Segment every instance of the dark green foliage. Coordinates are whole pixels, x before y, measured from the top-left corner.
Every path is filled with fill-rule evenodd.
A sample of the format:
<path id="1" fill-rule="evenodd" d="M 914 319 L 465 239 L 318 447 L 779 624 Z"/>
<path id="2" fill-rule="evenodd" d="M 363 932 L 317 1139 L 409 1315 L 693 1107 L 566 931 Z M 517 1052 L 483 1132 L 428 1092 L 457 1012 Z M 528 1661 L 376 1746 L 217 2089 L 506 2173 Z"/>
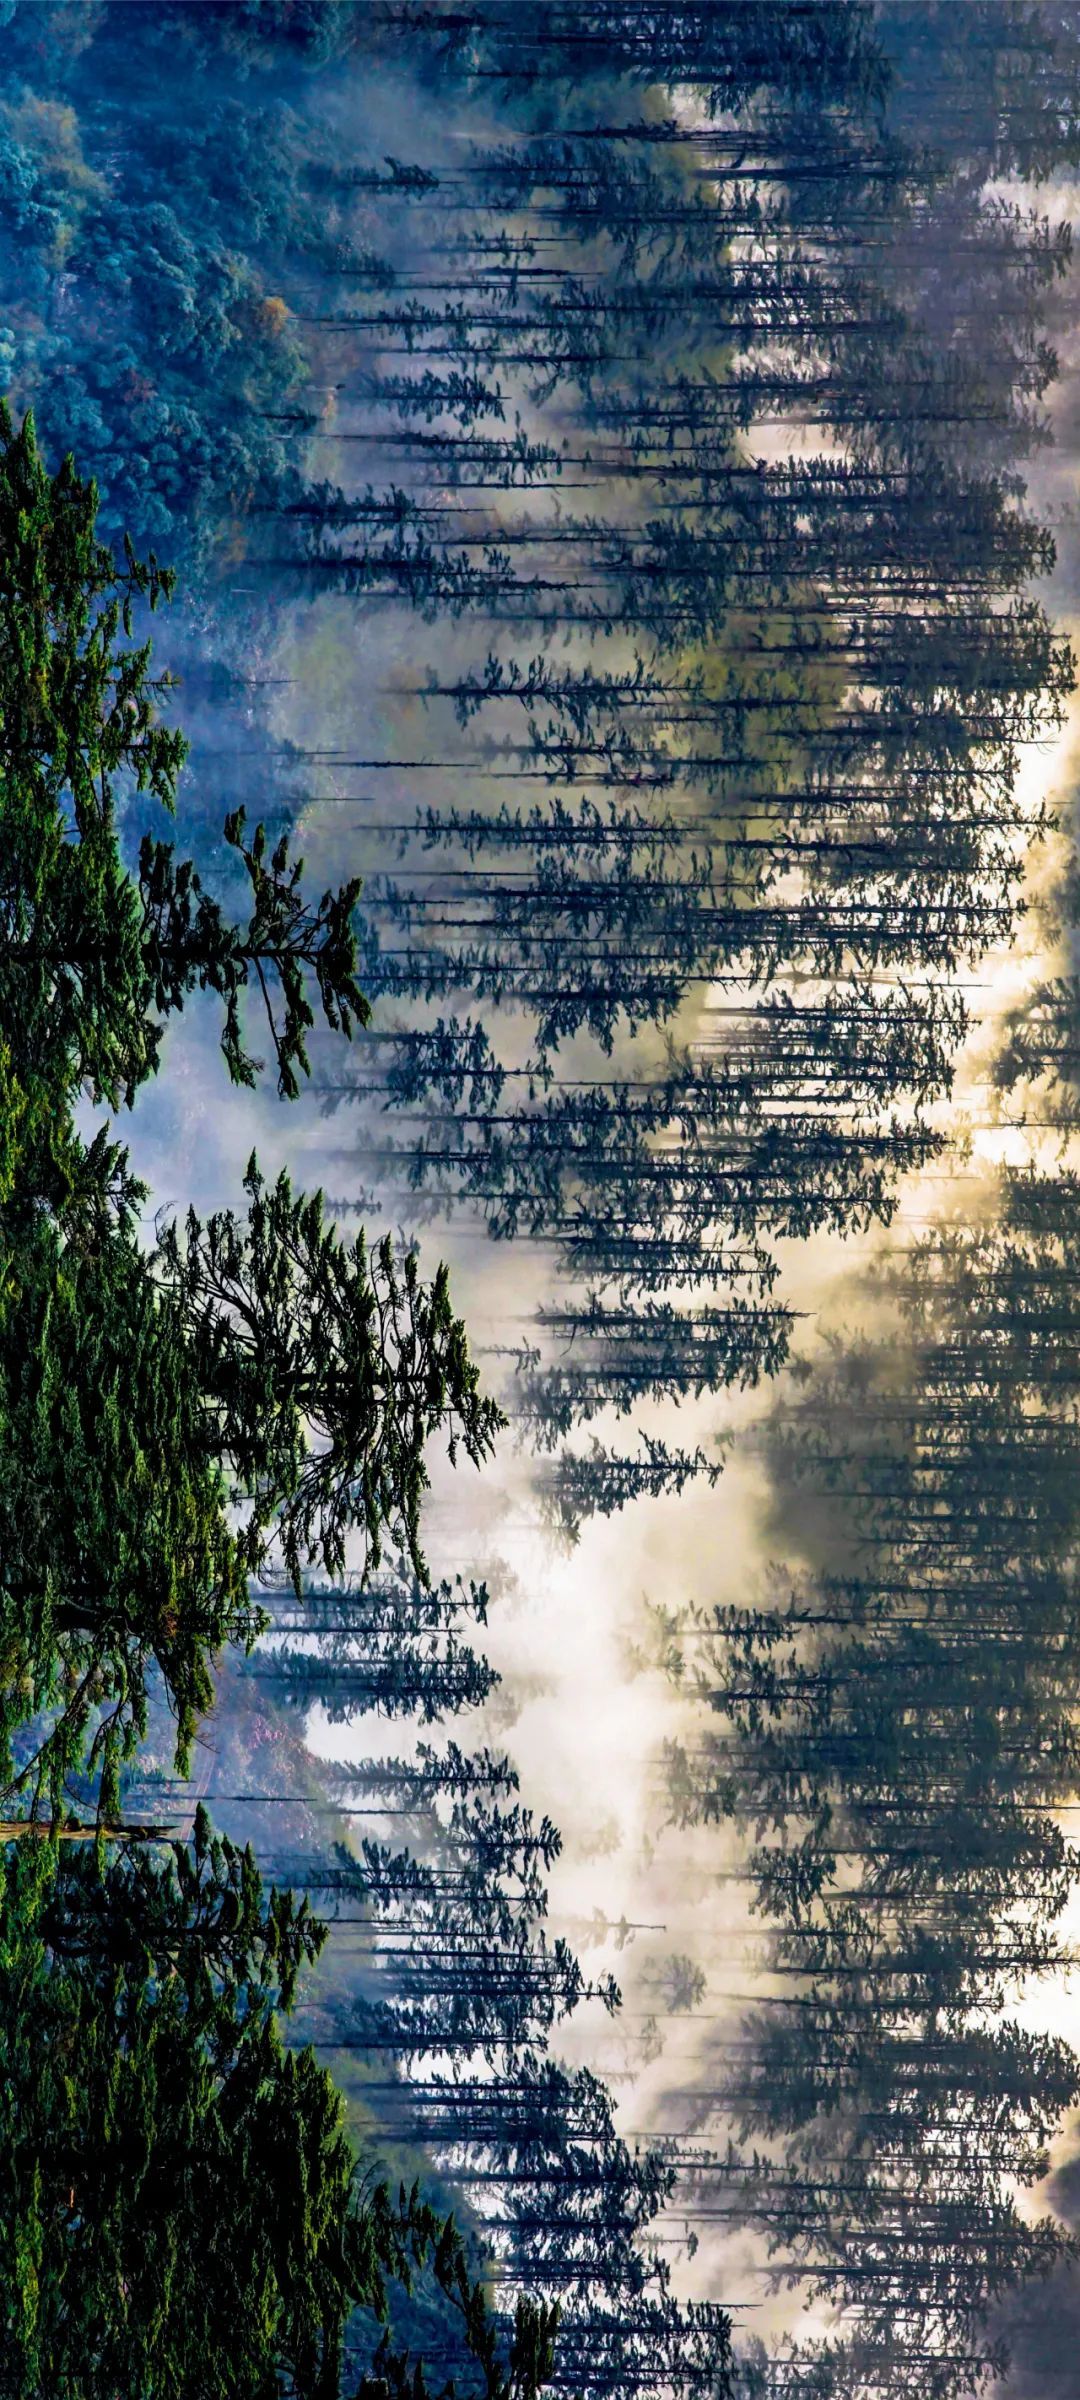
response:
<path id="1" fill-rule="evenodd" d="M 40 1218 L 6 1248 L 7 1283 L 0 1323 L 0 1387 L 3 1698 L 3 1781 L 57 1803 L 65 1774 L 84 1758 L 102 1774 L 102 1806 L 115 1808 L 117 1764 L 145 1724 L 146 1677 L 155 1662 L 176 1715 L 178 1755 L 186 1763 L 196 1722 L 212 1700 L 210 1661 L 226 1640 L 251 1641 L 261 1619 L 248 1594 L 244 1554 L 228 1523 L 227 1490 L 182 1327 L 162 1306 L 149 1265 L 129 1234 L 108 1224 L 66 1242 Z M 46 1713 L 29 1752 L 11 1746 L 21 1721 Z"/>
<path id="2" fill-rule="evenodd" d="M 69 2394 L 72 2400 L 207 2400 L 292 2393 L 296 2400 L 337 2400 L 346 2331 L 358 2309 L 385 2318 L 388 2282 L 407 2285 L 426 2264 L 462 2322 L 464 2353 L 475 2360 L 485 2400 L 534 2400 L 549 2365 L 558 2312 L 522 2304 L 509 2345 L 492 2319 L 454 2226 L 403 2187 L 398 2197 L 361 2179 L 344 2130 L 343 2100 L 310 2049 L 284 2048 L 274 2011 L 292 2006 L 299 1969 L 319 1956 L 325 1930 L 285 1892 L 264 1893 L 252 1854 L 215 1835 L 200 1808 L 190 1848 L 76 1851 L 29 1834 L 6 1849 L 0 1917 L 0 2047 L 3 2057 L 3 2261 L 0 2270 L 0 2389 L 14 2400 Z M 393 2391 L 405 2370 L 388 2339 L 380 2352 Z"/>
<path id="3" fill-rule="evenodd" d="M 231 926 L 187 863 L 147 836 L 137 884 L 121 861 L 114 786 L 119 780 L 171 808 L 185 744 L 157 722 L 148 642 L 129 648 L 136 602 L 155 604 L 171 580 L 127 545 L 123 572 L 95 536 L 96 495 L 67 462 L 49 477 L 30 420 L 0 422 L 0 892 L 6 937 L 0 971 L 0 1065 L 5 1097 L 0 1226 L 0 1641 L 4 1783 L 57 1806 L 66 1774 L 82 1763 L 100 1773 L 102 1808 L 115 1809 L 117 1767 L 145 1726 L 147 1677 L 156 1667 L 176 1716 L 179 1763 L 212 1696 L 211 1660 L 228 1640 L 252 1641 L 263 1619 L 246 1586 L 276 1534 L 295 1577 L 308 1551 L 337 1570 L 354 1526 L 372 1562 L 386 1527 L 418 1567 L 424 1441 L 441 1424 L 475 1462 L 489 1449 L 499 1414 L 481 1395 L 443 1270 L 425 1287 L 412 1254 L 344 1245 L 323 1225 L 321 1197 L 294 1196 L 285 1176 L 268 1192 L 251 1160 L 248 1217 L 189 1218 L 184 1242 L 172 1227 L 149 1256 L 137 1238 L 136 1214 L 146 1195 L 104 1127 L 87 1147 L 75 1129 L 77 1102 L 128 1102 L 157 1067 L 162 1020 L 201 985 L 224 1001 L 224 1055 L 236 1080 L 255 1080 L 241 1032 L 240 996 L 253 978 L 266 1012 L 283 1095 L 296 1094 L 315 987 L 327 1026 L 345 1035 L 368 1008 L 355 980 L 355 879 L 310 910 L 284 840 L 268 861 L 262 827 L 245 846 L 241 811 L 225 827 L 246 866 L 255 905 L 246 929 Z M 41 1720 L 30 1742 L 12 1743 L 27 1717 Z"/>
<path id="4" fill-rule="evenodd" d="M 277 2392 L 282 2372 L 299 2396 L 331 2392 L 343 2327 L 354 2305 L 376 2306 L 396 2256 L 392 2210 L 360 2205 L 338 2096 L 311 2054 L 283 2050 L 272 2011 L 322 1937 L 286 1899 L 263 1902 L 253 1862 L 213 1839 L 201 1816 L 191 1857 L 72 1857 L 31 1838 L 7 1853 L 0 1937 L 0 2034 L 4 2055 L 4 2264 L 0 2388 L 21 2400 L 47 2395 L 185 2395 Z"/>
<path id="5" fill-rule="evenodd" d="M 255 906 L 246 929 L 234 927 L 171 846 L 145 836 L 137 884 L 123 866 L 116 795 L 145 794 L 172 811 L 187 743 L 158 720 L 157 705 L 171 679 L 151 677 L 149 641 L 124 648 L 140 599 L 154 608 L 174 583 L 152 555 L 144 567 L 126 542 L 122 570 L 96 535 L 97 493 L 68 460 L 50 477 L 38 450 L 32 416 L 15 431 L 6 413 L 0 417 L 0 799 L 4 829 L 0 898 L 6 939 L 0 975 L 0 1014 L 15 1073 L 31 1087 L 48 1074 L 57 1116 L 77 1089 L 114 1107 L 130 1100 L 157 1065 L 163 1020 L 197 988 L 211 988 L 225 1003 L 223 1050 L 234 1080 L 253 1083 L 256 1068 L 241 1039 L 240 996 L 254 982 L 264 1006 L 283 1095 L 294 1097 L 305 1065 L 304 1035 L 315 1021 L 306 986 L 313 981 L 327 1026 L 346 1034 L 369 1013 L 355 979 L 357 878 L 310 909 L 299 886 L 302 867 L 279 842 L 268 865 L 263 827 L 245 845 L 243 811 L 227 820 L 226 838 L 243 858 Z"/>
<path id="6" fill-rule="evenodd" d="M 6 412 L 0 418 L 0 765 L 4 830 L 2 900 L 5 937 L 0 1005 L 15 1070 L 22 1077 L 53 1075 L 54 1107 L 72 1084 L 116 1104 L 153 1070 L 159 1035 L 147 1017 L 142 912 L 119 855 L 114 787 L 118 775 L 171 809 L 185 747 L 182 736 L 157 722 L 148 642 L 122 650 L 117 635 L 131 636 L 134 604 L 144 595 L 153 608 L 172 583 L 153 558 L 144 569 L 129 549 L 121 572 L 95 533 L 96 493 L 78 478 L 69 459 L 52 478 L 39 457 L 31 416 L 16 433 Z"/>
<path id="7" fill-rule="evenodd" d="M 178 1008 L 194 986 L 216 992 L 226 1003 L 221 1046 L 232 1080 L 253 1087 L 262 1063 L 247 1052 L 241 1034 L 240 995 L 252 981 L 258 986 L 275 1058 L 279 1096 L 295 1100 L 300 1090 L 299 1075 L 310 1073 L 304 1035 L 316 1023 L 305 985 L 315 981 L 325 1024 L 346 1037 L 369 1020 L 370 1006 L 355 980 L 357 946 L 353 920 L 362 885 L 355 877 L 312 909 L 301 892 L 302 861 L 290 858 L 287 835 L 280 838 L 268 860 L 265 828 L 259 824 L 248 847 L 244 840 L 245 818 L 241 808 L 225 820 L 224 839 L 243 859 L 255 903 L 247 928 L 233 926 L 203 888 L 189 860 L 176 864 L 172 847 L 145 836 L 140 851 L 139 890 L 143 911 L 143 956 L 155 1008 L 164 1015 Z M 271 994 L 274 979 L 279 983 L 284 1012 L 280 1023 Z"/>
<path id="8" fill-rule="evenodd" d="M 350 1532 L 361 1536 L 361 1567 L 378 1566 L 384 1535 L 403 1548 L 417 1573 L 424 1574 L 418 1525 L 426 1477 L 422 1449 L 431 1432 L 445 1426 L 452 1460 L 459 1445 L 476 1465 L 490 1452 L 501 1412 L 480 1394 L 462 1323 L 453 1317 L 445 1268 L 425 1288 L 413 1251 L 396 1256 L 389 1238 L 370 1256 L 363 1234 L 350 1247 L 324 1222 L 322 1196 L 294 1195 L 287 1174 L 267 1187 L 252 1157 L 244 1180 L 250 1203 L 245 1220 L 223 1211 L 202 1223 L 190 1212 L 183 1241 L 173 1226 L 161 1236 L 159 1284 L 183 1329 L 187 1356 L 214 1430 L 215 1450 L 234 1475 L 238 1495 L 256 1500 L 245 1536 L 249 1564 L 259 1564 L 271 1526 L 298 1587 L 304 1557 L 340 1574 Z"/>

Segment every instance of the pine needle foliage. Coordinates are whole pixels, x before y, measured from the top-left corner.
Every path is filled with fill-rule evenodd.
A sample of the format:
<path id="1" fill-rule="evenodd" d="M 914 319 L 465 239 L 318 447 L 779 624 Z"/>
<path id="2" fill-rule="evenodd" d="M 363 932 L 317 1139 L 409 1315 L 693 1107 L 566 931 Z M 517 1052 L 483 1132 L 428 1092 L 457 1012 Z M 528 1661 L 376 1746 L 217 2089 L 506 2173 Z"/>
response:
<path id="1" fill-rule="evenodd" d="M 160 1681 L 176 1719 L 178 1768 L 187 1769 L 196 1722 L 212 1702 L 214 1657 L 228 1643 L 252 1644 L 265 1623 L 248 1583 L 277 1542 L 297 1583 L 306 1560 L 367 1572 L 389 1538 L 419 1573 L 425 1443 L 439 1431 L 476 1462 L 491 1448 L 499 1413 L 481 1394 L 443 1268 L 425 1285 L 411 1252 L 344 1242 L 324 1223 L 322 1195 L 295 1194 L 286 1175 L 267 1187 L 253 1156 L 245 1180 L 247 1209 L 161 1229 L 153 1252 L 139 1234 L 147 1194 L 107 1122 L 86 1140 L 79 1110 L 127 1106 L 159 1066 L 163 1025 L 199 989 L 221 1001 L 223 1058 L 234 1083 L 254 1085 L 261 1065 L 246 1043 L 245 1009 L 252 998 L 268 1029 L 280 1095 L 296 1097 L 317 1012 L 344 1038 L 369 1015 L 356 975 L 356 879 L 308 903 L 301 861 L 234 810 L 223 834 L 245 867 L 253 904 L 247 924 L 235 924 L 171 845 L 146 833 L 135 874 L 124 863 L 120 819 L 141 797 L 172 812 L 187 744 L 159 713 L 169 688 L 135 622 L 173 592 L 171 573 L 126 544 L 122 564 L 96 536 L 97 493 L 68 460 L 49 473 L 29 413 L 18 427 L 0 407 L 0 1787 L 11 1803 L 57 1814 L 73 1774 L 95 1776 L 104 1817 L 117 1815 L 120 1770 L 146 1727 L 149 1683 Z"/>

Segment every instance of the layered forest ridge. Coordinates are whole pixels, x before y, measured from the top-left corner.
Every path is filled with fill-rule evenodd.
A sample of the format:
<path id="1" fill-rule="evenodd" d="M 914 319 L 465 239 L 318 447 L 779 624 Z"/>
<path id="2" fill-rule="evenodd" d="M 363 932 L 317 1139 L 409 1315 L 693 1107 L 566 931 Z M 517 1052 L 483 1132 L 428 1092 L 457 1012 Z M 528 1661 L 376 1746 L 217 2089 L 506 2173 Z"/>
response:
<path id="1" fill-rule="evenodd" d="M 1075 787 L 1080 413 L 1080 0 L 0 0 L 0 1445 L 0 2400 L 249 2400 L 1055 2400 L 1076 2388 L 1080 2069 L 1070 1976 L 1080 1954 L 1080 868 Z"/>

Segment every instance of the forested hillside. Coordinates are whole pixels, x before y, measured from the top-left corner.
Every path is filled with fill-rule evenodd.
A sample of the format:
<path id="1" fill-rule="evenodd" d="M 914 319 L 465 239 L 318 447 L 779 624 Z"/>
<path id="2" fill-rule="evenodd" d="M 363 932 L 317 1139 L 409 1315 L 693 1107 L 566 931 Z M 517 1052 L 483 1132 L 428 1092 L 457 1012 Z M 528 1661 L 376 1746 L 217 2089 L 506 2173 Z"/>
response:
<path id="1" fill-rule="evenodd" d="M 309 2394 L 314 2399 L 961 2400 L 1068 2388 L 1080 2065 L 1067 1996 L 1077 1942 L 1080 1001 L 1074 759 L 1080 346 L 1071 214 L 1080 159 L 1080 13 L 1075 0 L 49 0 L 0 0 L 0 1203 L 0 1733 L 5 2170 L 0 2391 L 30 2398 Z"/>

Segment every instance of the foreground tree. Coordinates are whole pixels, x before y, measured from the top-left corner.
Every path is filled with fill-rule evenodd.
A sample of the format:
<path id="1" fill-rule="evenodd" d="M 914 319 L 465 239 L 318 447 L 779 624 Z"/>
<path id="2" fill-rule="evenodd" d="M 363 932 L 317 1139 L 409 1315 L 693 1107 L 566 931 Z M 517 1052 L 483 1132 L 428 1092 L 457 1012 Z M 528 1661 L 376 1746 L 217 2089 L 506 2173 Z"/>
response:
<path id="1" fill-rule="evenodd" d="M 68 461 L 50 477 L 27 416 L 18 432 L 0 411 L 0 1668 L 0 1783 L 57 1810 L 67 1776 L 86 1766 L 99 1775 L 103 1813 L 116 1814 L 118 1767 L 145 1725 L 147 1678 L 156 1666 L 177 1718 L 179 1766 L 185 1767 L 197 1716 L 210 1704 L 212 1655 L 230 1641 L 252 1642 L 263 1624 L 246 1582 L 277 1537 L 295 1581 L 307 1556 L 339 1573 L 355 1537 L 361 1573 L 378 1560 L 386 1535 L 422 1571 L 419 1526 L 427 1440 L 441 1429 L 475 1461 L 490 1448 L 499 1412 L 481 1396 L 442 1268 L 426 1286 L 411 1254 L 344 1244 L 323 1223 L 321 1196 L 294 1195 L 285 1176 L 268 1190 L 251 1160 L 246 1218 L 227 1212 L 165 1232 L 153 1256 L 138 1240 L 138 1212 L 148 1196 L 105 1125 L 87 1145 L 75 1122 L 78 1103 L 129 1103 L 157 1066 L 163 1021 L 201 987 L 223 1002 L 222 1048 L 234 1081 L 253 1083 L 258 1069 L 242 1031 L 244 994 L 253 985 L 269 1028 L 281 1094 L 296 1095 L 316 997 L 327 1025 L 346 1036 L 368 1011 L 355 977 L 355 880 L 309 908 L 285 841 L 269 857 L 261 826 L 247 841 L 241 811 L 227 819 L 225 839 L 242 856 L 254 902 L 248 925 L 235 927 L 169 846 L 145 836 L 137 878 L 124 865 L 118 834 L 118 792 L 172 806 L 185 742 L 159 722 L 149 642 L 134 642 L 134 610 L 170 592 L 168 573 L 127 551 L 122 570 L 95 534 L 97 495 Z"/>
<path id="2" fill-rule="evenodd" d="M 0 1892 L 0 2043 L 3 2055 L 0 2268 L 0 2391 L 7 2400 L 146 2400 L 257 2400 L 337 2400 L 346 2328 L 357 2309 L 387 2317 L 387 2280 L 408 2286 L 414 2270 L 429 2264 L 489 2400 L 531 2400 L 552 2347 L 554 2314 L 524 2308 L 508 2345 L 469 2276 L 458 2233 L 413 2193 L 366 2187 L 345 2134 L 342 2098 L 312 2052 L 283 2046 L 275 2008 L 291 2005 L 298 1971 L 320 1951 L 324 1931 L 289 1894 L 263 1891 L 252 1855 L 215 1836 L 200 1809 L 192 1847 L 91 1854 L 32 1838 L 8 1847 Z M 406 2389 L 390 2342 L 383 2345 L 383 2389 Z"/>
<path id="3" fill-rule="evenodd" d="M 135 639 L 135 611 L 172 595 L 173 578 L 152 556 L 143 564 L 128 543 L 122 567 L 96 536 L 97 493 L 68 460 L 51 476 L 38 451 L 32 414 L 16 429 L 0 404 L 0 930 L 0 1012 L 19 1076 L 45 1083 L 61 1109 L 73 1088 L 113 1106 L 130 1100 L 157 1066 L 163 1022 L 197 989 L 212 989 L 224 1003 L 222 1047 L 233 1080 L 252 1084 L 258 1065 L 242 1038 L 241 997 L 253 986 L 267 1024 L 283 1096 L 294 1096 L 306 1064 L 304 1036 L 315 1020 L 311 987 L 329 1026 L 347 1034 L 370 1013 L 356 980 L 355 879 L 309 906 L 285 839 L 269 855 L 261 826 L 248 841 L 242 809 L 226 818 L 225 841 L 243 863 L 254 906 L 246 927 L 230 924 L 190 863 L 149 833 L 142 840 L 137 879 L 124 866 L 118 835 L 118 800 L 142 794 L 172 812 L 187 745 L 181 732 L 160 722 L 159 703 L 174 679 L 151 674 L 151 643 Z"/>
<path id="4" fill-rule="evenodd" d="M 381 1562 L 384 1528 L 422 1576 L 418 1513 L 427 1479 L 423 1453 L 427 1437 L 445 1426 L 452 1460 L 460 1443 L 474 1464 L 488 1453 L 501 1418 L 495 1403 L 481 1397 L 462 1322 L 453 1316 L 445 1267 L 424 1287 L 415 1254 L 384 1241 L 370 1254 L 363 1233 L 349 1245 L 324 1221 L 322 1195 L 294 1195 L 287 1174 L 266 1186 L 252 1157 L 244 1181 L 251 1202 L 246 1221 L 225 1210 L 203 1223 L 190 1212 L 183 1242 L 174 1226 L 163 1235 L 159 1263 L 161 1288 L 180 1313 L 198 1385 L 213 1416 L 219 1453 L 232 1465 L 241 1492 L 254 1498 L 247 1539 L 252 1564 L 261 1562 L 264 1532 L 273 1525 L 298 1589 L 302 1558 L 315 1555 L 332 1574 L 342 1572 L 350 1533 L 361 1537 L 364 1570 Z"/>

